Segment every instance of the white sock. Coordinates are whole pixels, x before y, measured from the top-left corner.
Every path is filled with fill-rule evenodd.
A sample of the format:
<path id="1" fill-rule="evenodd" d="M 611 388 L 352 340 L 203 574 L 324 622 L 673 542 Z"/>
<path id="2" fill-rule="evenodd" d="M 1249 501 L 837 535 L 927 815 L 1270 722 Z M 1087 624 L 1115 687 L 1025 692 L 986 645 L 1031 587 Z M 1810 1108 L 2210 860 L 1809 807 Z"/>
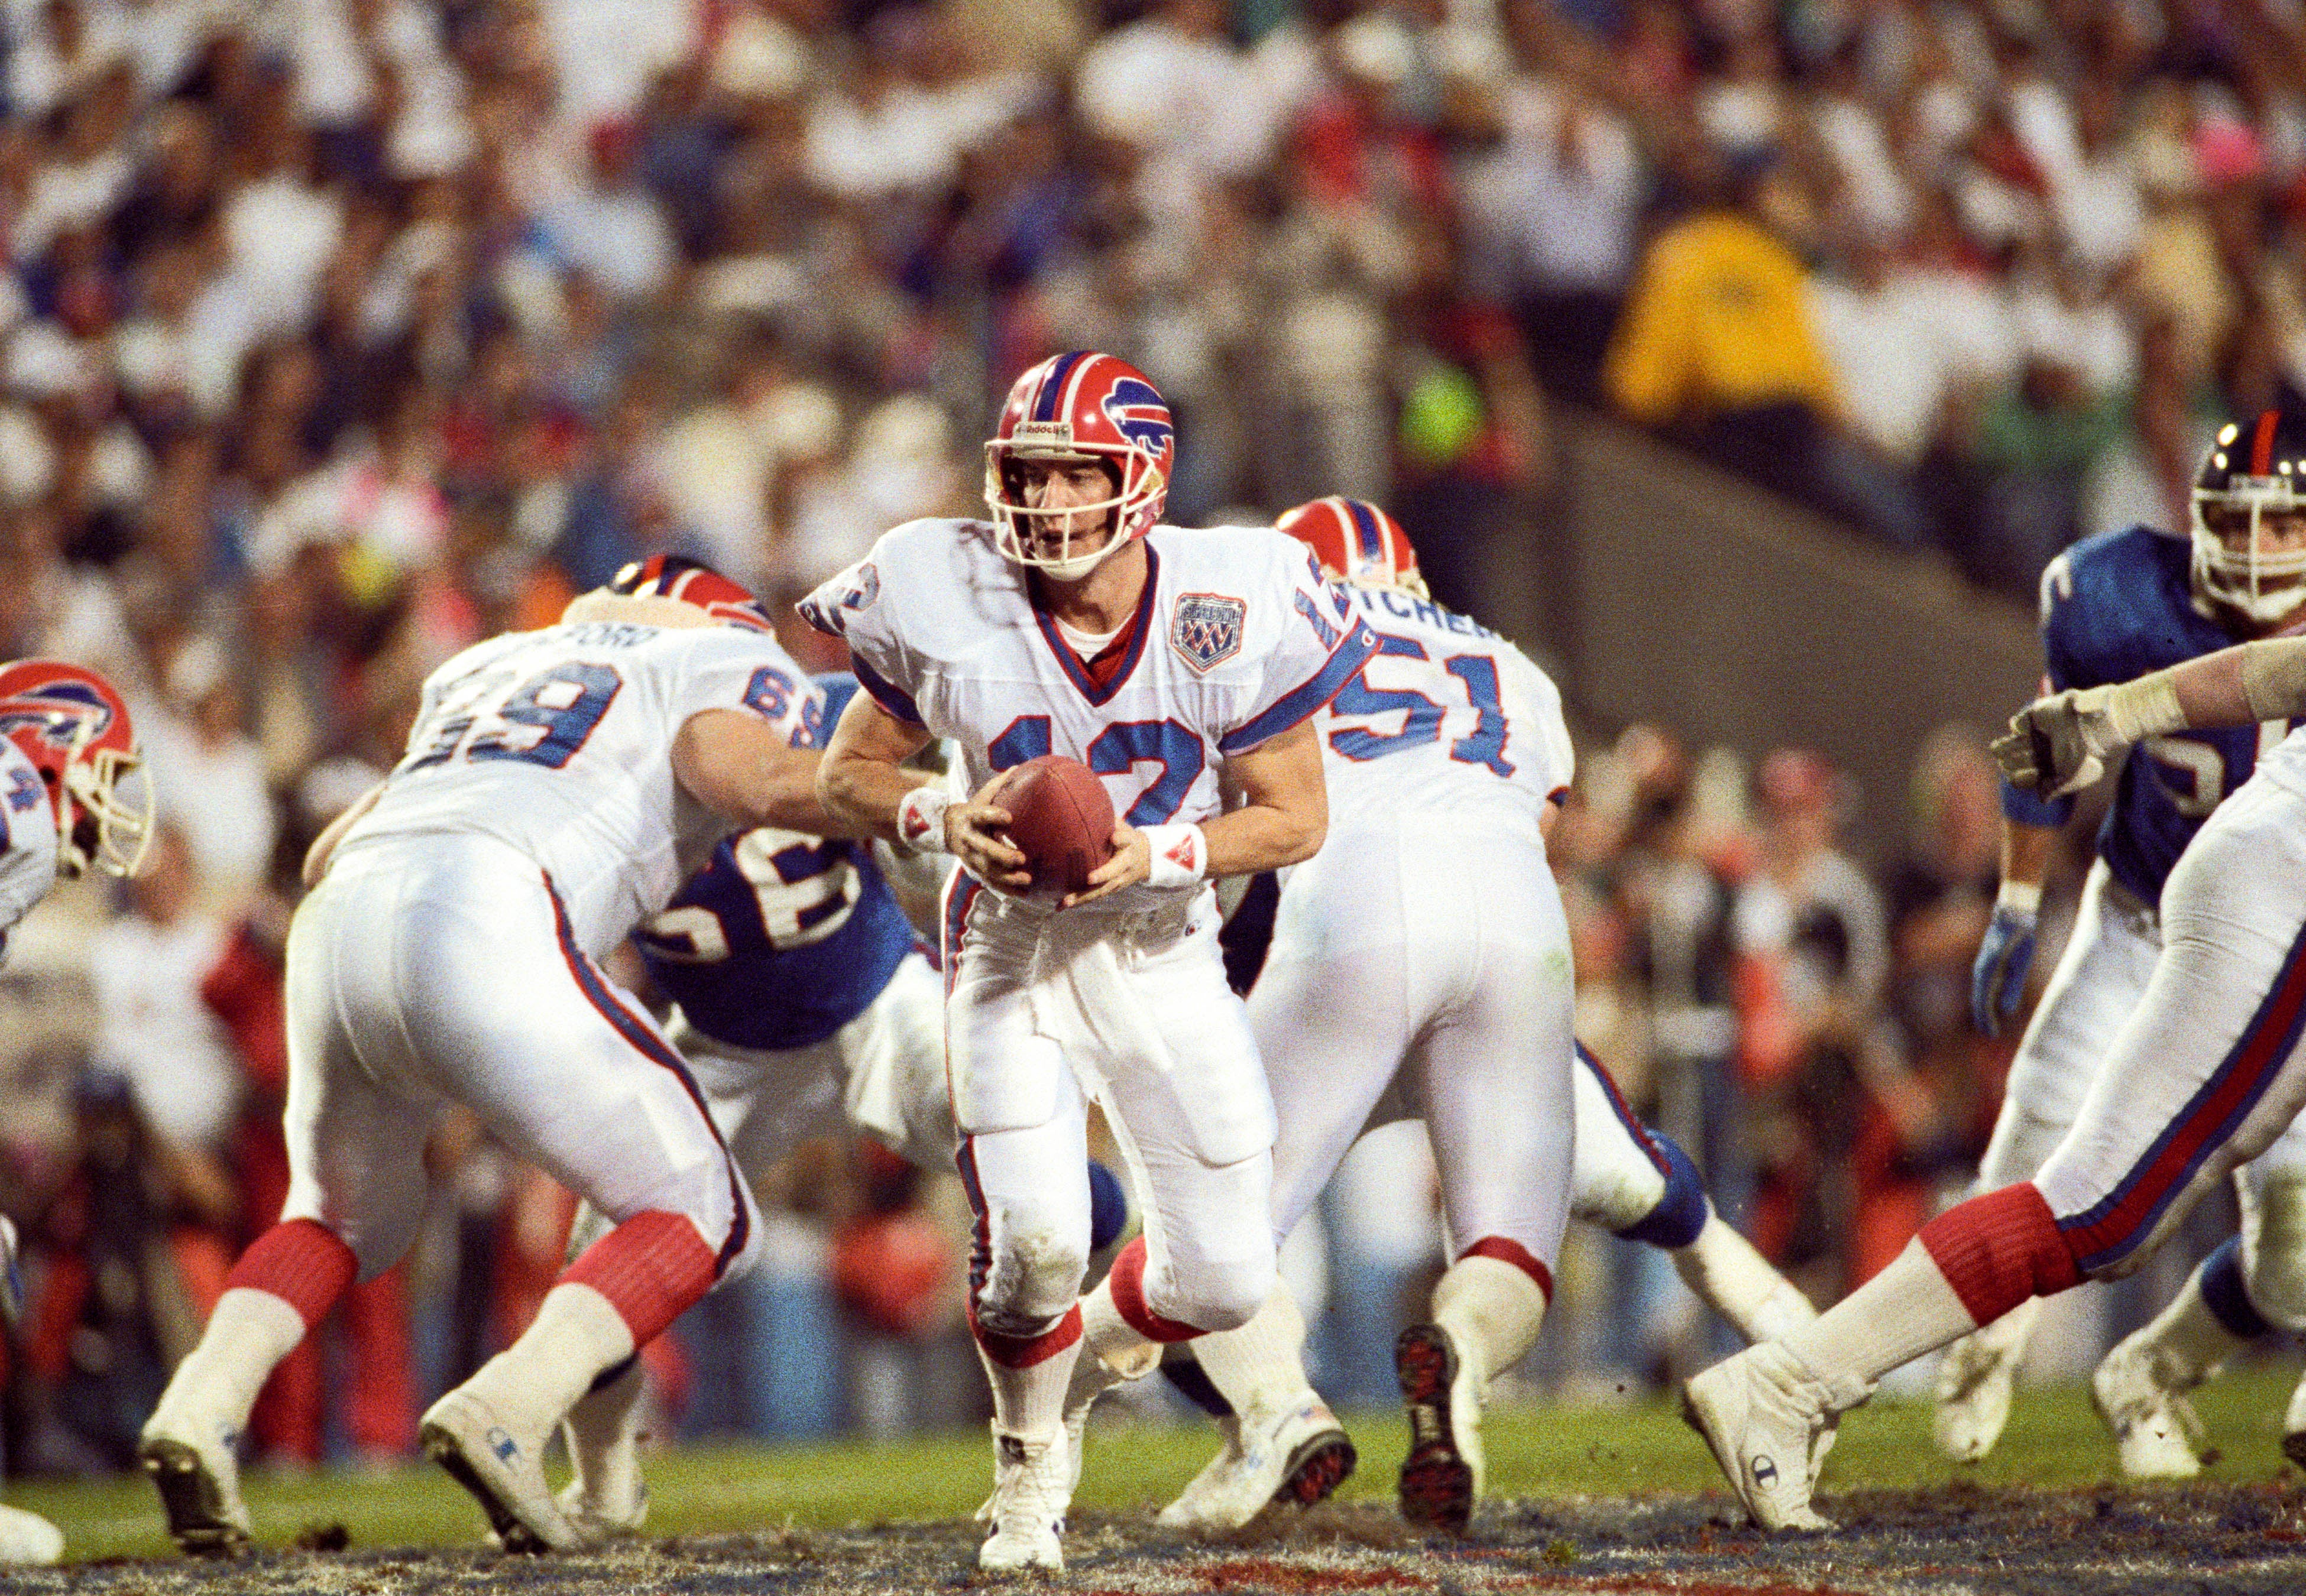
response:
<path id="1" fill-rule="evenodd" d="M 579 1283 L 562 1283 L 547 1293 L 531 1326 L 510 1347 L 490 1361 L 462 1388 L 494 1406 L 516 1435 L 533 1441 L 543 1436 L 569 1412 L 601 1372 L 633 1355 L 635 1348 L 629 1328 L 611 1302 L 594 1287 Z"/>
<path id="2" fill-rule="evenodd" d="M 2128 1344 L 2142 1353 L 2163 1354 L 2171 1383 L 2185 1390 L 2210 1378 L 2225 1361 L 2248 1343 L 2233 1336 L 2212 1313 L 2200 1290 L 2199 1267 L 2188 1278 L 2177 1297 L 2154 1319 L 2131 1336 Z"/>
<path id="3" fill-rule="evenodd" d="M 1869 1386 L 1894 1369 L 1977 1327 L 1970 1314 L 1922 1242 L 1916 1238 L 1883 1271 L 1815 1320 L 1788 1332 L 1780 1341 L 1820 1378 L 1853 1374 Z"/>
<path id="4" fill-rule="evenodd" d="M 195 1416 L 218 1423 L 235 1437 L 242 1430 L 269 1375 L 303 1340 L 308 1329 L 300 1312 L 286 1300 L 268 1291 L 236 1286 L 221 1294 L 198 1344 L 177 1367 L 156 1411 L 155 1419 L 186 1420 Z"/>
<path id="5" fill-rule="evenodd" d="M 1732 1226 L 1711 1209 L 1698 1237 L 1670 1255 L 1678 1274 L 1690 1289 L 1752 1342 L 1772 1339 L 1814 1315 L 1806 1299 Z"/>
<path id="6" fill-rule="evenodd" d="M 1499 1259 L 1478 1255 L 1462 1259 L 1449 1267 L 1433 1290 L 1431 1303 L 1433 1320 L 1448 1333 L 1460 1359 L 1473 1364 L 1477 1389 L 1484 1390 L 1494 1377 L 1520 1361 L 1534 1344 L 1547 1305 L 1546 1295 L 1526 1271 Z"/>
<path id="7" fill-rule="evenodd" d="M 1277 1285 L 1257 1314 L 1238 1328 L 1197 1337 L 1190 1345 L 1214 1387 L 1241 1413 L 1259 1409 L 1273 1412 L 1312 1395 L 1301 1361 L 1306 1327 L 1294 1301 L 1285 1286 Z"/>
<path id="8" fill-rule="evenodd" d="M 567 1414 L 564 1434 L 576 1482 L 582 1495 L 599 1510 L 621 1515 L 632 1510 L 641 1489 L 638 1451 L 646 1380 L 643 1365 L 636 1359 L 616 1380 L 579 1398 Z"/>
<path id="9" fill-rule="evenodd" d="M 1063 1350 L 1022 1368 L 997 1363 L 978 1348 L 993 1392 L 995 1431 L 1044 1441 L 1062 1432 L 1065 1397 L 1077 1359 L 1086 1344 L 1079 1340 Z"/>
<path id="10" fill-rule="evenodd" d="M 1135 1378 L 1149 1371 L 1160 1361 L 1162 1345 L 1145 1336 L 1122 1317 L 1113 1301 L 1109 1280 L 1102 1281 L 1079 1302 L 1082 1315 L 1081 1347 L 1125 1378 Z"/>

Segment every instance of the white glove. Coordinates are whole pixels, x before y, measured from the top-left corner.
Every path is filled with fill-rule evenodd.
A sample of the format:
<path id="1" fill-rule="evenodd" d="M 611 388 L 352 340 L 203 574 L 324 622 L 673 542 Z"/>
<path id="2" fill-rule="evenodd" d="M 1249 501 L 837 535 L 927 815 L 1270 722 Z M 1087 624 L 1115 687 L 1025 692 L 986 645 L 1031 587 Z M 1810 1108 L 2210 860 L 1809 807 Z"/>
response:
<path id="1" fill-rule="evenodd" d="M 2046 799 L 2063 797 L 2090 786 L 2103 776 L 2112 757 L 2145 737 L 2184 729 L 2186 724 L 2167 672 L 2157 672 L 2132 682 L 2083 689 L 2070 689 L 2035 701 L 2011 718 L 2008 730 L 1993 742 L 1992 752 L 2010 781 Z"/>

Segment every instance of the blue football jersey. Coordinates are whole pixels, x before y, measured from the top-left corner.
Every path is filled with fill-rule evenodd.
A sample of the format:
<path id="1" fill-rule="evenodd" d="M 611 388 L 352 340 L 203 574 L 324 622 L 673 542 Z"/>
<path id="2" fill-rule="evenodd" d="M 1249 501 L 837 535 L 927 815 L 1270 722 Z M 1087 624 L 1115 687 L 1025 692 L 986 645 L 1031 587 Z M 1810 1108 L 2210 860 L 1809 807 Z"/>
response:
<path id="1" fill-rule="evenodd" d="M 2230 645 L 2238 639 L 2193 606 L 2188 542 L 2139 526 L 2088 538 L 2059 556 L 2045 569 L 2041 588 L 2042 627 L 2049 686 L 2054 691 L 2116 683 Z M 2097 840 L 2097 849 L 2115 880 L 2148 904 L 2157 903 L 2167 875 L 2204 818 L 2251 774 L 2260 753 L 2286 736 L 2289 722 L 2185 733 L 2147 738 L 2131 752 Z M 2040 826 L 2060 826 L 2072 815 L 2072 798 L 2045 802 L 2004 782 L 2003 812 L 2012 821 Z"/>
<path id="2" fill-rule="evenodd" d="M 782 1050 L 810 1046 L 831 1036 L 873 1004 L 916 943 L 915 934 L 874 860 L 869 844 L 762 828 L 722 839 L 706 863 L 634 937 L 654 980 L 696 1028 L 716 1040 L 749 1049 Z M 827 698 L 824 724 L 832 724 L 855 690 L 854 678 L 821 676 L 816 679 Z"/>

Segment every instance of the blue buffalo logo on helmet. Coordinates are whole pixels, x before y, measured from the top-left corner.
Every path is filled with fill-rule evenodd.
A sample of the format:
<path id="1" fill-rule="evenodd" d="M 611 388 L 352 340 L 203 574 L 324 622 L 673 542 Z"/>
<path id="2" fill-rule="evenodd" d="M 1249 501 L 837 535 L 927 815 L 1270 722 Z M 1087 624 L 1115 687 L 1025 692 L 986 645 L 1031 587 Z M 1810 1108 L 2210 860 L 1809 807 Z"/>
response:
<path id="1" fill-rule="evenodd" d="M 1176 653 L 1198 673 L 1204 673 L 1240 652 L 1247 610 L 1244 600 L 1205 592 L 1181 594 L 1174 608 L 1170 642 Z"/>
<path id="2" fill-rule="evenodd" d="M 1125 542 L 1143 536 L 1158 521 L 1174 462 L 1174 423 L 1168 405 L 1143 373 L 1115 356 L 1091 351 L 1071 351 L 1039 363 L 1016 380 L 986 449 L 986 499 L 994 523 L 995 544 L 1005 558 L 1063 581 L 1078 580 Z M 1028 503 L 1026 462 L 1079 463 L 1101 463 L 1113 484 L 1109 496 L 1083 505 L 1046 506 Z M 1039 527 L 1051 520 L 1063 529 L 1053 541 Z"/>

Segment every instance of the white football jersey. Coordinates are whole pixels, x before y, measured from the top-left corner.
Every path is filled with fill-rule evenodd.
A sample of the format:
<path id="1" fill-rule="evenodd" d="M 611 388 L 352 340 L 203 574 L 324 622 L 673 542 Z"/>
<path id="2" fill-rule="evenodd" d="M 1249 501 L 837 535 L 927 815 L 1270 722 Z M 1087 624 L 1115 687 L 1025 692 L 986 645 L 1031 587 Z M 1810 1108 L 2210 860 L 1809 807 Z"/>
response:
<path id="1" fill-rule="evenodd" d="M 12 742 L 0 738 L 0 962 L 5 962 L 8 933 L 54 886 L 57 871 L 58 841 L 55 811 L 37 766 Z"/>
<path id="2" fill-rule="evenodd" d="M 811 624 L 848 642 L 860 684 L 889 714 L 956 742 L 970 792 L 1001 771 L 1050 752 L 1081 760 L 1102 777 L 1118 816 L 1132 826 L 1203 822 L 1221 812 L 1220 764 L 1312 716 L 1361 667 L 1378 644 L 1344 595 L 1321 579 L 1303 545 L 1269 529 L 1154 527 L 1146 538 L 1150 572 L 1128 652 L 1107 686 L 1097 687 L 1047 614 L 1033 605 L 1023 569 L 1000 555 L 986 522 L 927 518 L 885 533 L 867 559 L 823 585 L 800 605 Z M 1137 889 L 1107 900 L 1121 908 Z"/>
<path id="3" fill-rule="evenodd" d="M 1469 618 L 1399 590 L 1338 584 L 1378 636 L 1378 651 L 1328 705 L 1318 724 L 1325 753 L 1333 835 L 1362 825 L 1379 826 L 1405 811 L 1443 809 L 1535 820 L 1549 799 L 1568 788 L 1574 772 L 1574 752 L 1555 685 L 1512 644 Z"/>
<path id="4" fill-rule="evenodd" d="M 440 832 L 481 833 L 522 850 L 547 873 L 568 911 L 578 946 L 602 957 L 643 917 L 662 909 L 729 826 L 679 788 L 669 758 L 675 736 L 690 716 L 714 708 L 747 708 L 779 724 L 796 747 L 814 746 L 822 721 L 823 695 L 769 635 L 738 627 L 671 627 L 596 620 L 500 636 L 459 653 L 428 679 L 406 751 L 373 808 L 344 839 L 347 849 L 383 838 Z"/>

